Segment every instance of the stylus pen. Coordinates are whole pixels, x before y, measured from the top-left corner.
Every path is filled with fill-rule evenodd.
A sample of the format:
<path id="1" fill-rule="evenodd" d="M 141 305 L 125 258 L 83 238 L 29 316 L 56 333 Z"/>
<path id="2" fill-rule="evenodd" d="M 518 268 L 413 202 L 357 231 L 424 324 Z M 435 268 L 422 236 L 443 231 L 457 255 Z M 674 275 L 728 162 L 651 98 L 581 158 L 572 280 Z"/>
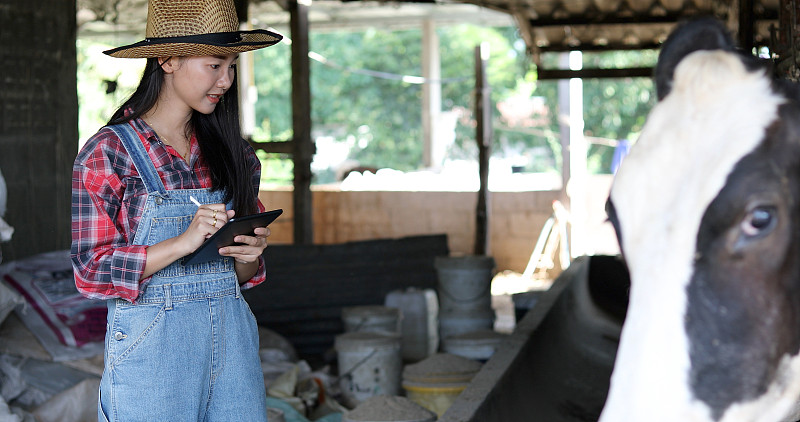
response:
<path id="1" fill-rule="evenodd" d="M 189 200 L 190 198 L 190 201 L 199 207 L 202 205 L 197 199 L 190 195 Z"/>

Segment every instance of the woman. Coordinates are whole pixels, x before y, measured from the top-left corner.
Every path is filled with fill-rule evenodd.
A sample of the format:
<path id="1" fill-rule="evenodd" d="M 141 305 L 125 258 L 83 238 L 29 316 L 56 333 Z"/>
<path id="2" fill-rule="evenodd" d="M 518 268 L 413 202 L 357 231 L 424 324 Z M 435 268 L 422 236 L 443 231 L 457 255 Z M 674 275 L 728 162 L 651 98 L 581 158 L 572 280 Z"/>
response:
<path id="1" fill-rule="evenodd" d="M 100 384 L 99 421 L 165 421 L 266 420 L 265 390 L 258 354 L 257 323 L 239 291 L 265 281 L 263 255 L 270 229 L 259 226 L 251 236 L 236 236 L 237 245 L 220 248 L 220 260 L 194 265 L 182 265 L 181 260 L 235 215 L 247 215 L 264 209 L 257 198 L 261 166 L 252 149 L 240 136 L 235 78 L 235 65 L 238 53 L 276 44 L 283 37 L 267 30 L 239 31 L 233 0 L 150 0 L 146 40 L 105 52 L 113 57 L 148 58 L 138 90 L 115 112 L 109 123 L 87 142 L 76 158 L 73 171 L 72 218 L 72 258 L 77 288 L 87 297 L 108 300 L 108 317 L 104 373 Z"/>

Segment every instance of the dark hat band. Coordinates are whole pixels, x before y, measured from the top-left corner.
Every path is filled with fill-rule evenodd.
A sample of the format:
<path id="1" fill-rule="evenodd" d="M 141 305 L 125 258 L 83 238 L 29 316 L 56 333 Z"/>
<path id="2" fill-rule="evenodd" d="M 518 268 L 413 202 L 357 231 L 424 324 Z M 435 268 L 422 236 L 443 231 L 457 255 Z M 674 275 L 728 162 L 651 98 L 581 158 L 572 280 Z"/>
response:
<path id="1" fill-rule="evenodd" d="M 137 44 L 146 45 L 152 45 L 176 43 L 205 44 L 216 45 L 220 46 L 239 43 L 242 39 L 240 32 L 226 32 L 170 37 L 160 37 L 146 38 L 141 42 Z"/>
<path id="2" fill-rule="evenodd" d="M 283 37 L 279 34 L 267 30 L 259 29 L 256 30 L 225 32 L 169 37 L 155 37 L 147 38 L 137 43 L 116 48 L 104 51 L 105 54 L 112 55 L 117 52 L 130 49 L 137 48 L 155 47 L 161 45 L 174 45 L 183 44 L 206 45 L 220 47 L 261 46 L 267 46 L 279 42 Z M 264 38 L 253 37 L 253 35 L 265 35 L 269 38 L 267 42 Z M 242 41 L 248 39 L 253 41 Z"/>

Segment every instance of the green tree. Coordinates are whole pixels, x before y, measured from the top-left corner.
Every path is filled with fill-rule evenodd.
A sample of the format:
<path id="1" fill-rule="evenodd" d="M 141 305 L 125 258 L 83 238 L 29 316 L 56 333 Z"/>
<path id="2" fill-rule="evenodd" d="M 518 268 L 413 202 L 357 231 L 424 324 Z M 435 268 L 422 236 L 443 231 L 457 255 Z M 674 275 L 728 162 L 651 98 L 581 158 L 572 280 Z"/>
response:
<path id="1" fill-rule="evenodd" d="M 311 50 L 328 61 L 311 61 L 311 76 L 313 137 L 328 137 L 350 149 L 350 158 L 369 166 L 411 170 L 420 167 L 422 158 L 421 85 L 398 80 L 397 75 L 420 75 L 421 30 L 392 31 L 369 29 L 361 32 L 323 32 L 310 34 Z M 483 43 L 489 44 L 490 58 L 487 70 L 493 105 L 514 97 L 541 97 L 546 112 L 532 126 L 512 126 L 504 122 L 497 107 L 492 108 L 494 126 L 494 155 L 525 154 L 531 158 L 527 171 L 559 171 L 560 161 L 557 86 L 556 81 L 536 81 L 535 70 L 515 27 L 486 28 L 463 24 L 437 28 L 440 41 L 443 110 L 461 110 L 462 115 L 456 128 L 456 141 L 448 156 L 454 158 L 472 159 L 477 156 L 475 141 L 474 91 L 475 47 Z M 585 127 L 587 135 L 615 140 L 636 138 L 653 103 L 652 84 L 648 78 L 584 80 L 584 99 Z M 255 138 L 262 140 L 291 139 L 291 92 L 290 47 L 284 43 L 256 52 L 256 79 L 259 95 L 256 105 L 256 120 L 260 125 Z M 584 55 L 584 67 L 616 67 L 653 65 L 656 52 L 612 52 Z M 589 151 L 590 172 L 609 172 L 613 149 L 603 145 L 592 145 Z M 284 163 L 265 165 L 268 174 L 283 173 L 287 184 L 291 179 L 291 166 Z M 332 181 L 332 175 L 317 174 L 315 182 Z M 549 66 L 555 66 L 556 56 L 551 54 L 544 59 Z M 375 72 L 382 72 L 385 77 L 376 77 Z"/>
<path id="2" fill-rule="evenodd" d="M 312 68 L 312 90 L 314 98 L 312 117 L 316 130 L 333 136 L 351 146 L 351 158 L 369 166 L 382 167 L 393 167 L 400 170 L 412 170 L 418 167 L 422 157 L 421 139 L 420 86 L 393 79 L 378 78 L 346 70 L 341 68 L 379 71 L 399 75 L 418 75 L 420 71 L 421 43 L 421 32 L 416 30 L 390 31 L 372 29 L 359 33 L 321 33 L 312 37 L 313 49 L 341 67 L 327 66 L 316 62 Z"/>
<path id="3" fill-rule="evenodd" d="M 618 140 L 626 139 L 634 142 L 642 129 L 647 115 L 655 102 L 652 78 L 635 78 L 607 79 L 584 79 L 584 111 L 585 133 L 589 136 Z M 648 50 L 646 51 L 619 51 L 600 54 L 584 54 L 584 67 L 609 68 L 616 68 L 647 66 L 654 66 L 657 59 L 657 51 Z M 610 171 L 613 149 L 601 144 L 592 144 L 588 150 L 590 171 L 594 173 L 606 173 Z"/>
<path id="4" fill-rule="evenodd" d="M 420 75 L 421 34 L 419 30 L 391 31 L 373 29 L 359 32 L 315 32 L 311 34 L 311 49 L 329 60 L 328 64 L 312 61 L 311 70 L 313 137 L 328 137 L 351 149 L 350 158 L 370 166 L 412 170 L 420 167 L 422 154 L 421 103 L 421 85 L 399 81 L 395 75 Z M 513 126 L 504 121 L 497 107 L 493 107 L 494 155 L 522 154 L 530 158 L 526 171 L 558 171 L 560 164 L 557 81 L 537 81 L 535 69 L 515 27 L 486 28 L 463 24 L 437 28 L 440 41 L 443 109 L 464 112 L 456 128 L 456 143 L 448 154 L 452 158 L 472 159 L 476 156 L 474 104 L 474 49 L 482 43 L 487 43 L 491 54 L 487 70 L 493 105 L 513 98 L 542 98 L 546 112 L 532 125 Z M 103 55 L 101 51 L 116 43 L 100 39 L 80 39 L 78 43 L 78 73 L 81 139 L 85 140 L 107 121 L 110 114 L 138 83 L 143 61 L 118 60 Z M 651 78 L 584 79 L 584 114 L 586 135 L 612 140 L 636 139 L 655 100 Z M 292 139 L 290 44 L 280 44 L 255 52 L 255 81 L 259 96 L 255 106 L 257 126 L 254 138 L 260 141 Z M 653 66 L 657 58 L 657 51 L 583 53 L 584 68 Z M 292 172 L 291 157 L 261 155 L 264 162 L 264 180 L 291 184 Z M 601 173 L 609 171 L 614 149 L 594 143 L 589 150 L 589 171 Z M 544 66 L 556 67 L 558 54 L 544 54 Z M 364 70 L 385 72 L 386 79 L 364 74 Z M 331 174 L 316 174 L 316 182 L 332 181 Z"/>

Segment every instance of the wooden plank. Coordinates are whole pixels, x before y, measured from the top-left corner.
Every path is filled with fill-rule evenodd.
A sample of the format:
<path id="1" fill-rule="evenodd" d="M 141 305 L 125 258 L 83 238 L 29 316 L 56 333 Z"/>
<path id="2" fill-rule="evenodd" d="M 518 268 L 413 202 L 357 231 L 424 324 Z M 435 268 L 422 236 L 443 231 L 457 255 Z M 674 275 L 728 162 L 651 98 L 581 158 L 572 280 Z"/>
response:
<path id="1" fill-rule="evenodd" d="M 638 77 L 653 77 L 654 68 L 650 67 L 634 67 L 636 68 L 614 69 L 583 69 L 579 70 L 559 69 L 537 69 L 538 80 L 545 80 L 579 78 L 615 78 Z"/>

